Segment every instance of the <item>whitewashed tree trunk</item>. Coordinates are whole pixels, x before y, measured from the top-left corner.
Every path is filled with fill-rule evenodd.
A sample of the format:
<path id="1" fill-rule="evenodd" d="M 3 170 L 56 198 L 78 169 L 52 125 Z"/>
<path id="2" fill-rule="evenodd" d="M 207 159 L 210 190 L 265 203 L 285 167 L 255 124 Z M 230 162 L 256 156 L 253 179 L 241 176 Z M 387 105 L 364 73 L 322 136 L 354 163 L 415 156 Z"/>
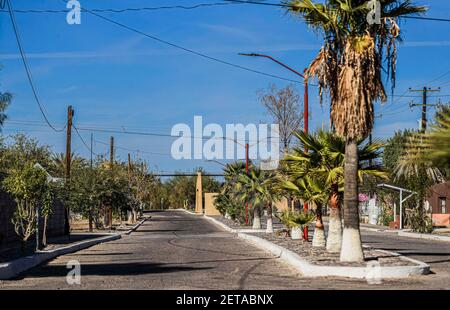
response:
<path id="1" fill-rule="evenodd" d="M 261 229 L 261 219 L 258 207 L 254 207 L 253 210 L 253 222 L 252 229 Z"/>
<path id="2" fill-rule="evenodd" d="M 267 218 L 267 222 L 266 233 L 273 233 L 273 225 L 272 208 L 272 204 L 270 203 L 267 208 L 267 215 L 266 213 Z"/>
<path id="3" fill-rule="evenodd" d="M 340 261 L 345 262 L 360 262 L 364 261 L 364 257 L 362 248 L 361 243 L 360 233 L 359 229 L 352 228 L 348 227 L 344 227 L 342 241 L 342 246 L 341 250 Z"/>
<path id="4" fill-rule="evenodd" d="M 298 240 L 303 239 L 303 229 L 300 227 L 293 227 L 291 230 L 291 239 L 296 240 Z"/>
<path id="5" fill-rule="evenodd" d="M 127 211 L 127 223 L 129 224 L 133 224 L 132 212 L 131 211 Z"/>
<path id="6" fill-rule="evenodd" d="M 312 245 L 314 247 L 325 247 L 326 243 L 326 241 L 324 227 L 322 219 L 322 210 L 321 206 L 317 206 L 316 213 L 316 220 L 314 232 L 313 236 Z"/>
<path id="7" fill-rule="evenodd" d="M 330 203 L 330 213 L 329 226 L 327 240 L 326 248 L 328 252 L 333 253 L 338 253 L 341 251 L 342 239 L 342 229 L 341 210 L 339 206 L 338 196 L 337 191 L 337 185 L 334 185 L 335 191 L 331 196 Z"/>

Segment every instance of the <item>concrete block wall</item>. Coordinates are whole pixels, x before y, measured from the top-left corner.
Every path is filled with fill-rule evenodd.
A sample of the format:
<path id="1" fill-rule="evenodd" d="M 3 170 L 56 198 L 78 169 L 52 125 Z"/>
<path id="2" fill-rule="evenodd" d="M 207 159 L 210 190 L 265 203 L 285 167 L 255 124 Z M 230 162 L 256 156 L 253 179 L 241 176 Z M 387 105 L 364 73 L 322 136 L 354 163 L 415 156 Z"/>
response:
<path id="1" fill-rule="evenodd" d="M 11 221 L 16 208 L 16 203 L 9 194 L 2 190 L 0 190 L 0 248 L 5 245 L 17 242 L 18 243 L 21 241 L 15 232 L 14 227 Z M 62 203 L 58 201 L 55 201 L 52 209 L 53 213 L 49 218 L 47 229 L 47 237 L 59 236 L 64 234 L 65 218 L 65 209 Z M 42 234 L 43 222 L 43 218 L 40 218 L 39 226 Z M 34 238 L 32 235 L 31 239 Z"/>

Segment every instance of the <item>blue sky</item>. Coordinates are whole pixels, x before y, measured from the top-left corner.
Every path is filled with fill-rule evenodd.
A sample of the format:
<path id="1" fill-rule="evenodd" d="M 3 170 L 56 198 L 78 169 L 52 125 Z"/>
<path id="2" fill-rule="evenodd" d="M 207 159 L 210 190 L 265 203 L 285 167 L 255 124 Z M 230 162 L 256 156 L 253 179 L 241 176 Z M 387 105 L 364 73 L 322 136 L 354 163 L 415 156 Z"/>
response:
<path id="1" fill-rule="evenodd" d="M 192 124 L 194 115 L 202 115 L 205 123 L 257 123 L 270 121 L 255 93 L 273 83 L 280 87 L 286 86 L 286 82 L 244 71 L 199 57 L 160 43 L 83 12 L 81 25 L 67 25 L 65 13 L 16 13 L 16 18 L 37 88 L 49 118 L 57 127 L 62 127 L 65 121 L 67 105 L 72 104 L 75 110 L 74 122 L 77 127 L 91 127 L 170 134 L 171 127 L 177 123 Z M 303 22 L 289 15 L 279 8 L 253 5 L 232 4 L 188 10 L 176 9 L 120 13 L 100 13 L 107 17 L 147 33 L 205 54 L 257 70 L 293 79 L 298 77 L 266 60 L 237 56 L 238 52 L 259 52 L 269 54 L 299 70 L 307 66 L 319 49 L 322 39 L 305 26 Z M 444 103 L 450 101 L 450 74 L 436 81 L 432 81 L 450 70 L 450 22 L 406 20 L 401 23 L 405 43 L 399 47 L 396 94 L 401 95 L 410 87 L 417 88 L 442 85 L 441 99 Z M 43 119 L 33 98 L 19 54 L 8 14 L 0 13 L 0 64 L 4 67 L 0 72 L 0 90 L 10 92 L 15 96 L 7 113 L 11 121 L 3 129 L 3 135 L 24 132 L 51 146 L 55 152 L 63 152 L 65 144 L 65 134 L 53 132 L 43 124 Z M 129 149 L 142 151 L 132 153 L 133 157 L 140 156 L 150 164 L 151 168 L 163 171 L 189 171 L 201 165 L 213 173 L 221 169 L 217 164 L 190 160 L 175 161 L 170 156 L 171 138 L 120 134 L 115 134 L 118 157 L 125 160 Z M 384 115 L 376 119 L 374 136 L 386 138 L 399 129 L 417 127 L 420 114 L 418 107 L 410 111 L 408 104 L 412 99 L 420 102 L 421 98 L 395 97 L 384 107 L 376 105 L 376 115 Z M 218 0 L 129 0 L 79 0 L 87 8 L 117 8 L 150 7 L 222 2 Z M 310 100 L 311 112 L 310 129 L 329 124 L 329 105 L 319 106 L 316 89 L 312 86 Z M 12 0 L 15 9 L 65 9 L 64 3 L 59 0 Z M 450 16 L 450 2 L 441 0 L 415 1 L 430 7 L 427 16 L 441 18 Z M 94 132 L 94 152 L 106 154 L 108 147 L 100 142 L 108 142 L 110 134 Z M 90 154 L 75 133 L 73 139 L 73 150 L 84 156 Z M 33 126 L 18 123 L 24 120 L 38 122 Z M 89 131 L 80 131 L 87 142 L 90 136 Z M 431 103 L 440 99 L 433 96 Z M 297 89 L 302 94 L 301 84 Z"/>

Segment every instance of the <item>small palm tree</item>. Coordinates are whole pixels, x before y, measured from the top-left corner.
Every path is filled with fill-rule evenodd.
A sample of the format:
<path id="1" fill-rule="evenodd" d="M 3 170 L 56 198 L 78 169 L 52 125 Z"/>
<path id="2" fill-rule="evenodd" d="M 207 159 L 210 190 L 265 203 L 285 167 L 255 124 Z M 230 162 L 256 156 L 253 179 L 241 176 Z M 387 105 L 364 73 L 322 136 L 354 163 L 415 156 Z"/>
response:
<path id="1" fill-rule="evenodd" d="M 344 228 L 340 261 L 356 262 L 364 260 L 359 229 L 358 194 L 358 141 L 368 136 L 372 129 L 374 117 L 374 100 L 386 101 L 387 97 L 382 79 L 383 60 L 386 60 L 387 74 L 391 77 L 392 87 L 395 87 L 395 79 L 397 52 L 396 45 L 400 38 L 400 29 L 397 18 L 426 11 L 425 7 L 413 5 L 411 0 L 379 0 L 381 15 L 380 23 L 369 23 L 367 17 L 370 13 L 366 0 L 328 0 L 313 2 L 313 0 L 288 0 L 288 11 L 303 18 L 309 26 L 323 34 L 324 43 L 319 53 L 306 72 L 306 76 L 315 76 L 318 80 L 320 94 L 329 93 L 331 105 L 331 122 L 334 130 L 345 141 Z"/>
<path id="2" fill-rule="evenodd" d="M 271 203 L 270 194 L 268 191 L 266 175 L 265 171 L 253 167 L 248 174 L 244 173 L 244 174 L 239 175 L 238 179 L 237 188 L 237 193 L 241 202 L 246 202 L 250 203 L 253 211 L 253 222 L 252 229 L 261 229 L 261 218 L 260 216 L 264 207 L 268 204 Z"/>
<path id="3" fill-rule="evenodd" d="M 330 252 L 339 252 L 341 248 L 342 237 L 341 214 L 341 207 L 344 185 L 345 141 L 335 134 L 324 130 L 319 130 L 313 134 L 307 134 L 302 131 L 296 132 L 295 135 L 298 139 L 299 143 L 298 147 L 293 148 L 292 152 L 282 160 L 283 174 L 290 180 L 295 183 L 306 177 L 316 180 L 320 180 L 326 184 L 324 191 L 328 196 L 328 203 L 330 207 L 330 216 L 329 229 L 327 243 L 327 250 Z M 359 163 L 358 168 L 359 178 L 359 182 L 362 183 L 364 176 L 370 176 L 381 178 L 386 178 L 387 174 L 381 170 L 380 166 L 375 160 L 380 156 L 383 145 L 380 141 L 376 140 L 371 143 L 358 142 L 358 153 Z M 304 152 L 306 148 L 309 152 Z"/>
<path id="4" fill-rule="evenodd" d="M 220 194 L 217 201 L 219 205 L 222 209 L 226 217 L 230 217 L 234 219 L 238 219 L 241 223 L 244 221 L 245 217 L 244 211 L 242 207 L 242 203 L 239 198 L 239 195 L 237 194 L 239 185 L 238 180 L 239 176 L 246 173 L 246 163 L 238 161 L 233 163 L 227 164 L 223 170 L 224 176 L 225 181 Z"/>
<path id="5" fill-rule="evenodd" d="M 304 177 L 296 179 L 292 181 L 284 181 L 283 186 L 294 193 L 302 202 L 307 203 L 314 209 L 316 221 L 312 244 L 313 247 L 324 247 L 326 244 L 322 214 L 323 206 L 328 202 L 329 192 L 328 184 L 322 178 L 315 178 L 305 175 Z"/>

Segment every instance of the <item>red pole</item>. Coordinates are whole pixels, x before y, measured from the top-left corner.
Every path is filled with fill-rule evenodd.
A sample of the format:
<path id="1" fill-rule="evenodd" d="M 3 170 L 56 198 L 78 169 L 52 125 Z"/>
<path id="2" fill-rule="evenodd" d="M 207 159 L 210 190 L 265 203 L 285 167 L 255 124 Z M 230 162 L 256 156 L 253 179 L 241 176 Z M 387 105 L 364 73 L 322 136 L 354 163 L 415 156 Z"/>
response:
<path id="1" fill-rule="evenodd" d="M 309 112 L 308 114 L 309 106 L 308 108 L 309 102 L 308 87 L 308 83 L 307 79 L 304 79 L 304 116 L 303 114 L 304 122 L 304 132 L 308 134 L 309 128 L 308 129 L 309 124 Z M 304 230 L 304 238 L 307 242 L 309 237 L 308 234 L 308 225 L 305 225 Z M 304 211 L 308 211 L 308 204 L 304 202 Z M 305 152 L 308 152 L 307 148 L 306 150 L 305 148 Z"/>
<path id="2" fill-rule="evenodd" d="M 245 146 L 246 150 L 246 172 L 248 176 L 249 170 L 249 145 L 247 142 Z M 246 225 L 249 225 L 249 221 L 248 206 L 248 201 L 246 204 Z"/>

